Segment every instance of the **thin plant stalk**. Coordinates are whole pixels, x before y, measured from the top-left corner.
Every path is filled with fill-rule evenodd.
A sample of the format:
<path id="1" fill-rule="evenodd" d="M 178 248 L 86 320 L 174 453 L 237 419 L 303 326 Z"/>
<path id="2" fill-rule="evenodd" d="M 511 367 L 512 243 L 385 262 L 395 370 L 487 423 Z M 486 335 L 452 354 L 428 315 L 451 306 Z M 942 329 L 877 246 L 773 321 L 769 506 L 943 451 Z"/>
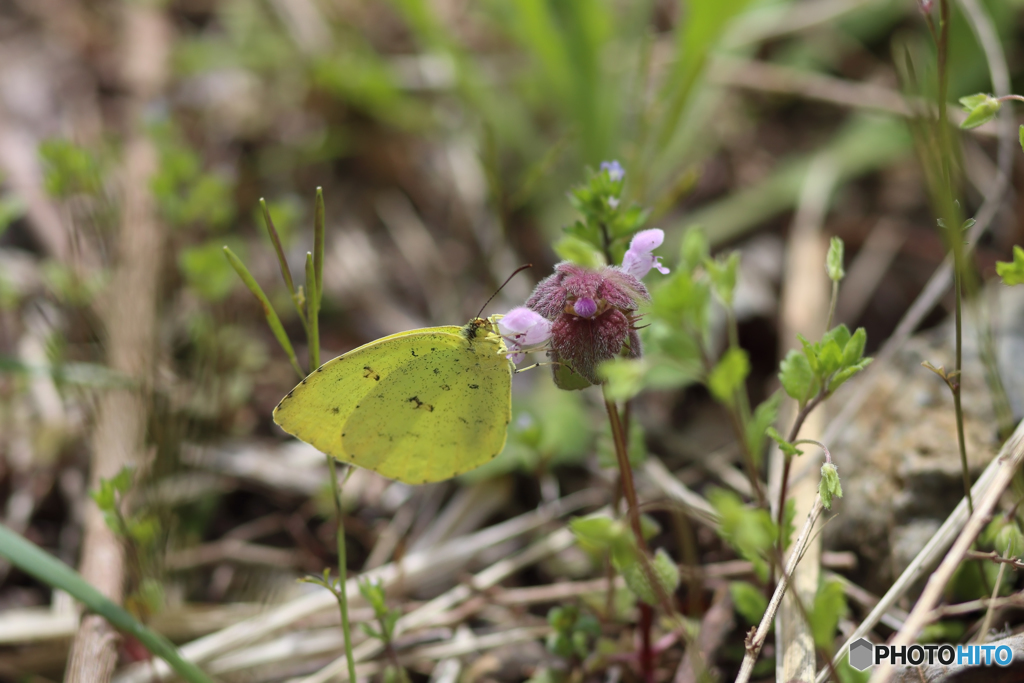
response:
<path id="1" fill-rule="evenodd" d="M 645 571 L 648 569 L 647 557 L 649 553 L 642 531 L 638 500 L 628 453 L 628 447 L 618 409 L 614 401 L 609 398 L 605 391 L 605 405 L 609 418 L 615 450 L 620 472 L 620 480 L 623 493 L 627 503 L 627 513 Z M 653 610 L 651 606 L 639 600 L 640 617 L 638 626 L 641 637 L 641 644 L 639 658 L 641 673 L 644 680 L 650 682 L 654 681 L 654 654 L 652 648 L 651 634 L 653 623 Z"/>
<path id="2" fill-rule="evenodd" d="M 952 380 L 949 384 L 953 397 L 956 420 L 958 444 L 965 493 L 968 503 L 969 512 L 973 513 L 973 506 L 964 432 L 961 399 L 962 343 L 962 281 L 965 268 L 963 244 L 958 213 L 953 202 L 952 155 L 947 107 L 948 91 L 948 54 L 950 11 L 948 0 L 940 0 L 940 15 L 937 50 L 938 68 L 938 133 L 941 161 L 944 199 L 942 203 L 944 223 L 949 236 L 954 262 L 955 332 L 955 366 Z"/>
<path id="3" fill-rule="evenodd" d="M 324 249 L 324 208 L 322 188 L 318 187 L 316 193 L 314 220 L 314 253 L 307 253 L 305 268 L 306 282 L 306 296 L 308 327 L 308 340 L 311 372 L 320 367 L 319 327 L 318 322 L 322 293 L 322 277 Z M 336 596 L 338 600 L 345 647 L 346 660 L 350 681 L 356 682 L 354 654 L 352 649 L 347 594 L 347 556 L 344 523 L 340 487 L 338 483 L 335 458 L 325 453 L 328 465 L 332 496 L 334 503 L 337 527 L 336 538 L 340 584 Z"/>
<path id="4" fill-rule="evenodd" d="M 154 655 L 162 659 L 182 678 L 190 683 L 212 683 L 211 679 L 193 663 L 183 658 L 169 641 L 161 635 L 149 629 L 121 607 L 107 598 L 73 569 L 5 526 L 0 525 L 0 554 L 21 570 L 52 587 L 63 590 L 85 605 L 88 610 L 101 616 L 117 629 L 135 638 Z"/>
<path id="5" fill-rule="evenodd" d="M 335 593 L 339 606 L 344 641 L 347 666 L 350 681 L 356 681 L 354 654 L 352 648 L 347 596 L 347 557 L 343 513 L 341 502 L 341 488 L 338 484 L 336 462 L 332 456 L 326 454 L 337 523 L 337 530 L 336 537 L 339 572 L 339 588 Z"/>

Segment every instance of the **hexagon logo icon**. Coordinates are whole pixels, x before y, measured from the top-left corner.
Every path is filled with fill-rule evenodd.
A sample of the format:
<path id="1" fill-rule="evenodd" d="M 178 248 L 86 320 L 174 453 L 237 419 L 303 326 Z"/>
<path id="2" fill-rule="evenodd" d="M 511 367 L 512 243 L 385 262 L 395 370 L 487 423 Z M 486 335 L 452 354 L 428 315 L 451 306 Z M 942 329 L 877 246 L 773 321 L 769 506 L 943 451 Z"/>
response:
<path id="1" fill-rule="evenodd" d="M 863 671 L 873 665 L 873 653 L 874 647 L 872 643 L 865 638 L 860 638 L 849 645 L 849 663 L 855 669 L 859 671 Z"/>

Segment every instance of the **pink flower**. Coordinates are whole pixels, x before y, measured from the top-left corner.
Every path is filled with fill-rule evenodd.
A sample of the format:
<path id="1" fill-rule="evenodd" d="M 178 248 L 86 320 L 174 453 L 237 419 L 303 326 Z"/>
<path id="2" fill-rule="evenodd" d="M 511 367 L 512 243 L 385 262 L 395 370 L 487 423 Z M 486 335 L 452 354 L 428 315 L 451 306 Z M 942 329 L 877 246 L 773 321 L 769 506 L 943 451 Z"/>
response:
<path id="1" fill-rule="evenodd" d="M 524 357 L 524 349 L 538 346 L 550 339 L 552 326 L 550 321 L 533 311 L 525 307 L 516 307 L 506 314 L 497 322 L 499 332 L 504 339 L 509 350 L 507 357 L 515 363 L 520 363 Z"/>
<path id="2" fill-rule="evenodd" d="M 671 271 L 660 263 L 661 256 L 654 256 L 652 252 L 664 242 L 664 232 L 660 229 L 649 229 L 637 233 L 633 238 L 628 249 L 623 258 L 622 269 L 638 279 L 642 279 L 653 267 L 663 274 L 667 274 Z"/>
<path id="3" fill-rule="evenodd" d="M 640 339 L 634 325 L 637 319 L 635 312 L 641 303 L 650 299 L 645 286 L 633 275 L 617 267 L 605 267 L 594 271 L 567 261 L 555 266 L 555 273 L 539 283 L 527 302 L 526 306 L 552 322 L 551 333 L 552 354 L 555 361 L 567 365 L 592 384 L 600 383 L 595 370 L 600 363 L 619 355 L 635 358 L 641 355 Z"/>

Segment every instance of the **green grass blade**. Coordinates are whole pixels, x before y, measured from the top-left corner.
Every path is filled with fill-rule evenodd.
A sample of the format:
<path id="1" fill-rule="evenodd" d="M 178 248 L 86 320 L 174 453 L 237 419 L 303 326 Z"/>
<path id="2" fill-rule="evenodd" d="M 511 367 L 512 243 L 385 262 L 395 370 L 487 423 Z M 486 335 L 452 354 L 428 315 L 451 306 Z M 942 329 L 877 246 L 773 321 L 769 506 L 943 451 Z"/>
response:
<path id="1" fill-rule="evenodd" d="M 247 287 L 262 305 L 266 319 L 274 335 L 285 352 L 300 378 L 305 377 L 295 355 L 294 350 L 279 318 L 270 301 L 243 263 L 226 245 L 223 249 L 229 262 Z"/>
<path id="2" fill-rule="evenodd" d="M 173 645 L 165 638 L 146 627 L 125 610 L 108 599 L 72 569 L 5 526 L 0 525 L 0 554 L 21 570 L 52 587 L 63 590 L 82 603 L 91 611 L 101 616 L 117 629 L 136 638 L 154 655 L 162 659 L 180 676 L 191 683 L 213 683 L 195 664 L 182 658 Z"/>
<path id="3" fill-rule="evenodd" d="M 316 283 L 314 259 L 311 253 L 307 252 L 305 272 L 306 272 L 306 289 L 307 317 L 309 322 L 308 337 L 310 360 L 310 372 L 316 370 L 320 365 L 318 320 L 320 303 Z"/>
<path id="4" fill-rule="evenodd" d="M 306 318 L 295 289 L 293 279 L 281 243 L 279 235 L 273 222 L 268 208 L 264 199 L 260 198 L 259 203 L 262 211 L 269 236 L 278 258 L 282 275 L 304 328 L 306 325 Z"/>
<path id="5" fill-rule="evenodd" d="M 316 193 L 314 223 L 314 241 L 313 262 L 316 286 L 317 311 L 319 311 L 319 303 L 322 299 L 323 287 L 324 234 L 325 211 L 322 188 L 317 186 Z"/>

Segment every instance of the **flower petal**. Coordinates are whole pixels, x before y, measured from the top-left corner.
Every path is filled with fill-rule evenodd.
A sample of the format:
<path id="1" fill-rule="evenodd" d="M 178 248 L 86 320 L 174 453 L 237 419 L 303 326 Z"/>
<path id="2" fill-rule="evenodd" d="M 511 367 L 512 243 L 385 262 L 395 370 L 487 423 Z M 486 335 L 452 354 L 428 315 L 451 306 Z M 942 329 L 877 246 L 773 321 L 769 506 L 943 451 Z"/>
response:
<path id="1" fill-rule="evenodd" d="M 621 180 L 624 176 L 625 172 L 620 163 L 616 160 L 602 162 L 600 165 L 600 170 L 607 173 L 610 179 L 614 182 Z"/>
<path id="2" fill-rule="evenodd" d="M 642 279 L 653 267 L 663 274 L 669 274 L 669 270 L 659 262 L 660 257 L 655 257 L 652 252 L 664 242 L 664 232 L 660 229 L 650 229 L 639 232 L 634 236 L 626 253 L 623 258 L 622 269 L 638 279 Z"/>

